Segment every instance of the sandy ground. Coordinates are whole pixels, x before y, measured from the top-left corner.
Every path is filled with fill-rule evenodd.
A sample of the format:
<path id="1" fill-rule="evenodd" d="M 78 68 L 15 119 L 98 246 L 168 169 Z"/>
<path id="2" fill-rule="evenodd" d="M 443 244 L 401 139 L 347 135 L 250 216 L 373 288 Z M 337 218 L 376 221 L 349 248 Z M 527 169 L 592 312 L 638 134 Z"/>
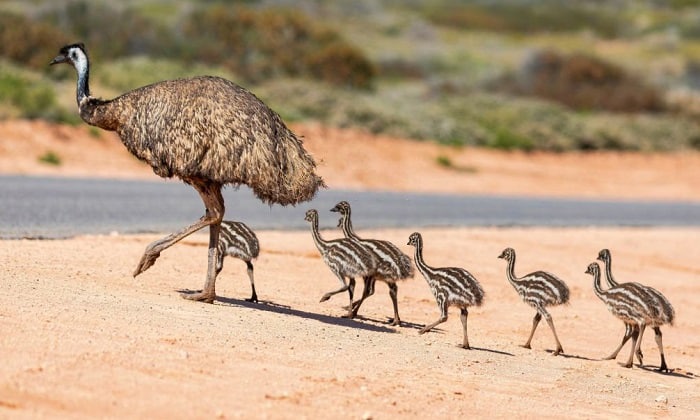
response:
<path id="1" fill-rule="evenodd" d="M 319 304 L 320 295 L 339 286 L 313 245 L 308 231 L 260 231 L 261 255 L 255 263 L 259 305 L 243 301 L 250 291 L 243 262 L 228 259 L 217 285 L 218 300 L 213 306 L 180 299 L 178 290 L 201 288 L 205 274 L 206 236 L 198 233 L 162 254 L 155 266 L 134 280 L 131 274 L 145 246 L 158 236 L 86 236 L 54 241 L 0 240 L 0 338 L 0 418 L 395 418 L 480 416 L 485 417 L 699 417 L 700 327 L 699 228 L 587 228 L 565 229 L 478 228 L 423 229 L 426 262 L 434 266 L 461 266 L 471 271 L 487 291 L 484 306 L 470 310 L 469 335 L 473 350 L 461 349 L 461 326 L 457 310 L 435 331 L 420 336 L 417 329 L 438 318 L 437 306 L 421 274 L 399 285 L 400 328 L 387 324 L 392 312 L 386 286 L 380 283 L 355 320 L 341 318 L 347 294 Z M 689 200 L 699 200 L 700 155 L 693 153 L 665 155 L 610 154 L 526 154 L 447 148 L 307 125 L 294 127 L 320 162 L 320 171 L 332 188 L 372 188 L 385 190 Z M 95 138 L 85 127 L 57 127 L 42 123 L 0 122 L 0 172 L 65 176 L 111 176 L 154 179 L 154 175 L 132 158 L 107 133 Z M 614 361 L 600 361 L 618 345 L 624 329 L 592 292 L 592 278 L 583 272 L 604 246 L 612 250 L 617 281 L 639 281 L 661 290 L 676 307 L 676 326 L 662 328 L 670 374 L 655 373 L 660 358 L 651 331 L 644 336 L 645 368 L 624 369 Z M 505 262 L 496 258 L 507 245 L 518 251 L 517 275 L 544 268 L 566 280 L 571 290 L 571 304 L 551 310 L 566 355 L 553 357 L 554 339 L 545 322 L 537 329 L 531 350 L 520 347 L 530 330 L 533 311 L 520 301 L 505 277 Z M 363 236 L 390 240 L 410 254 L 406 241 L 413 229 L 367 230 L 355 226 Z M 51 149 L 64 159 L 59 167 L 39 165 L 36 158 Z M 437 166 L 437 156 L 449 156 L 456 169 Z M 618 363 L 629 355 L 629 343 L 618 356 Z M 322 231 L 326 238 L 338 237 L 338 231 Z M 322 209 L 321 217 L 337 216 Z"/>

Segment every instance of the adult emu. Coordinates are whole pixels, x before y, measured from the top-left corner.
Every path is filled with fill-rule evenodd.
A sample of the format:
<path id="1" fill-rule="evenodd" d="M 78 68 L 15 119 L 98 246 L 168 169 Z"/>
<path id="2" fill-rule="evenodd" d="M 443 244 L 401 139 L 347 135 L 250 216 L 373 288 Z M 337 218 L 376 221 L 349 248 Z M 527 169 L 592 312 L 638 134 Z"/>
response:
<path id="1" fill-rule="evenodd" d="M 210 231 L 207 275 L 203 290 L 193 294 L 182 294 L 188 299 L 212 303 L 215 298 L 216 267 L 220 226 L 225 210 L 221 189 L 225 185 L 248 185 L 264 203 L 287 205 L 311 199 L 324 183 L 315 173 L 315 162 L 302 146 L 302 141 L 287 128 L 279 116 L 251 93 L 235 84 L 222 78 L 206 76 L 160 82 L 133 90 L 111 100 L 103 100 L 91 96 L 89 88 L 89 60 L 84 44 L 65 45 L 50 64 L 69 63 L 77 70 L 77 101 L 81 118 L 89 124 L 117 133 L 128 150 L 138 158 L 151 166 L 156 175 L 166 178 L 176 176 L 197 190 L 203 201 L 206 210 L 204 216 L 190 226 L 154 242 L 147 247 L 133 275 L 137 276 L 153 265 L 161 252 L 196 231 L 208 226 Z"/>

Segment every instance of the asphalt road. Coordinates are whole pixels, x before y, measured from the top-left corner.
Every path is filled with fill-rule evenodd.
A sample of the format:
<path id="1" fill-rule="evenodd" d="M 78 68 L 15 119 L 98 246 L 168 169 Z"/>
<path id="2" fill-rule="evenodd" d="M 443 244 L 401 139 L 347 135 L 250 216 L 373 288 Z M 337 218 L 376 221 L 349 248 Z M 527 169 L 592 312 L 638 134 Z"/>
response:
<path id="1" fill-rule="evenodd" d="M 227 207 L 226 218 L 244 221 L 255 229 L 308 229 L 308 224 L 303 220 L 305 211 L 311 207 L 319 210 L 321 228 L 335 227 L 338 215 L 329 211 L 340 199 L 350 202 L 353 208 L 353 222 L 356 229 L 383 227 L 468 226 L 700 226 L 700 202 L 682 202 L 613 201 L 508 197 L 416 194 L 383 192 L 364 192 L 341 190 L 322 190 L 313 201 L 293 207 L 267 206 L 256 199 L 247 187 L 237 189 L 228 187 L 224 192 Z M 204 213 L 203 205 L 195 190 L 179 181 L 137 181 L 11 176 L 0 176 L 0 238 L 58 238 L 84 234 L 170 232 L 192 223 Z"/>

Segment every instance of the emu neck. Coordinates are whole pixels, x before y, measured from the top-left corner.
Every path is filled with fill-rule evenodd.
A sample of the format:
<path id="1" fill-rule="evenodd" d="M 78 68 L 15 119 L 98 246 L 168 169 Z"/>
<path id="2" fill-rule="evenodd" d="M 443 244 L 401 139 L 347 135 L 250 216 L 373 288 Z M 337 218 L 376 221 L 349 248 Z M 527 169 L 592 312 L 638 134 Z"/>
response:
<path id="1" fill-rule="evenodd" d="M 76 97 L 78 106 L 80 107 L 84 100 L 90 97 L 89 80 L 89 65 L 87 62 L 85 65 L 80 67 L 76 67 L 78 75 Z"/>
<path id="2" fill-rule="evenodd" d="M 514 270 L 515 260 L 515 256 L 514 254 L 511 258 L 507 260 L 506 274 L 507 278 L 511 284 L 515 285 L 519 280 L 515 275 Z"/>
<path id="3" fill-rule="evenodd" d="M 601 287 L 601 282 L 600 284 L 601 278 L 600 271 L 595 271 L 593 274 L 594 279 L 593 284 L 594 291 L 597 296 L 602 299 L 604 294 L 604 292 Z"/>
<path id="4" fill-rule="evenodd" d="M 431 267 L 426 264 L 423 258 L 422 250 L 423 246 L 422 241 L 418 241 L 415 246 L 414 257 L 415 263 L 417 268 L 423 273 L 430 271 Z"/>
<path id="5" fill-rule="evenodd" d="M 321 237 L 318 228 L 318 219 L 314 219 L 311 223 L 312 238 L 318 250 L 323 253 L 327 246 L 325 242 Z"/>
<path id="6" fill-rule="evenodd" d="M 355 233 L 352 225 L 350 212 L 346 212 L 341 219 L 341 228 L 346 238 L 359 239 L 359 238 Z"/>
<path id="7" fill-rule="evenodd" d="M 618 284 L 614 279 L 612 272 L 612 263 L 611 256 L 605 263 L 605 268 L 606 280 L 609 287 L 614 287 L 618 285 Z"/>

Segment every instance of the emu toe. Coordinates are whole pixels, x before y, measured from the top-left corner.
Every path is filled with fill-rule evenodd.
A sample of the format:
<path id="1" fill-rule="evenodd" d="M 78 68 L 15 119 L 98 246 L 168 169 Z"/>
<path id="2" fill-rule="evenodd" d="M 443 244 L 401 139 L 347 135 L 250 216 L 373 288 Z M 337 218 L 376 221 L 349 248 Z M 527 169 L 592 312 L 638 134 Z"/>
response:
<path id="1" fill-rule="evenodd" d="M 215 295 L 210 293 L 206 293 L 202 291 L 198 292 L 192 293 L 181 293 L 181 297 L 185 299 L 190 300 L 202 302 L 212 304 L 215 299 Z"/>
<path id="2" fill-rule="evenodd" d="M 153 252 L 149 250 L 146 250 L 134 272 L 133 277 L 135 277 L 144 272 L 149 268 L 154 265 L 156 259 L 160 256 L 160 252 Z"/>

